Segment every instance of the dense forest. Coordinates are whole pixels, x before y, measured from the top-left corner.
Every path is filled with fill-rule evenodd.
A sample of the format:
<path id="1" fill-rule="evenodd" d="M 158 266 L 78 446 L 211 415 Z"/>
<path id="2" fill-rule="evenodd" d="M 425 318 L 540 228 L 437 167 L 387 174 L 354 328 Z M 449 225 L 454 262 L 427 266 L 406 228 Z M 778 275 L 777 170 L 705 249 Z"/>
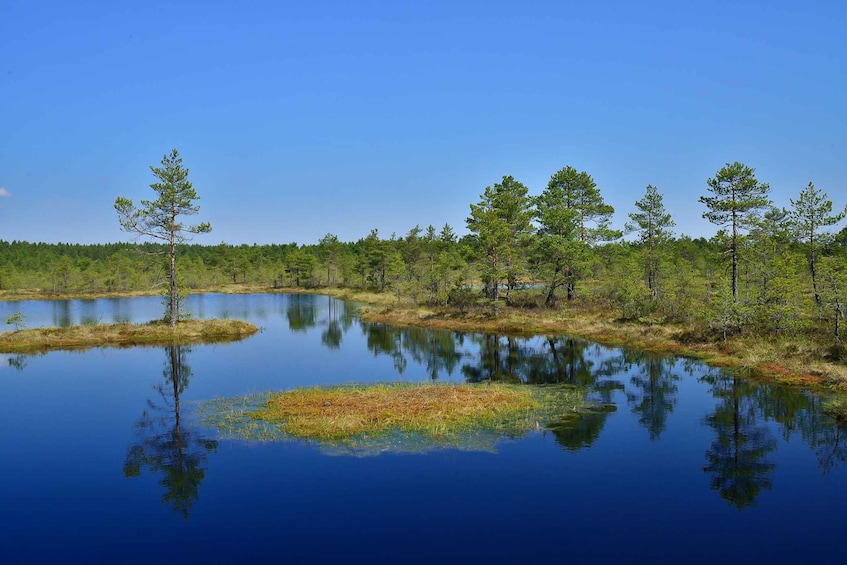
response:
<path id="1" fill-rule="evenodd" d="M 739 163 L 728 163 L 707 181 L 699 201 L 704 216 L 719 228 L 711 239 L 675 235 L 673 218 L 665 211 L 660 190 L 648 184 L 642 198 L 634 202 L 623 230 L 611 226 L 613 211 L 588 173 L 567 166 L 554 174 L 541 194 L 530 195 L 526 186 L 510 176 L 485 189 L 478 202 L 470 204 L 466 235 L 458 237 L 452 226 L 413 226 L 407 233 L 385 237 L 375 229 L 356 242 L 343 242 L 331 233 L 312 244 L 237 245 L 182 244 L 178 248 L 178 273 L 182 289 L 214 289 L 231 283 L 273 288 L 339 286 L 390 292 L 403 301 L 498 314 L 503 307 L 528 308 L 595 307 L 612 311 L 621 319 L 685 324 L 701 328 L 716 340 L 733 334 L 788 335 L 807 334 L 839 344 L 847 312 L 847 228 L 837 231 L 845 213 L 834 207 L 826 194 L 811 183 L 781 208 L 769 200 L 769 186 L 756 179 L 754 169 Z M 88 245 L 34 243 L 0 240 L 0 289 L 11 294 L 30 289 L 46 294 L 114 293 L 155 290 L 165 284 L 165 246 L 147 242 Z"/>

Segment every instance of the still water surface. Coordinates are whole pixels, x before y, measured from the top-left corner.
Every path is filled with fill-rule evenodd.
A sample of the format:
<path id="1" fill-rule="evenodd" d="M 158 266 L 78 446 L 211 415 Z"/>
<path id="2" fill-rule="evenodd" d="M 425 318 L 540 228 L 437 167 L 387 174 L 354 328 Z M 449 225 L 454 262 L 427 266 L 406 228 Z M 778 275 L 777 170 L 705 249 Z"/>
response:
<path id="1" fill-rule="evenodd" d="M 523 339 L 400 328 L 359 322 L 354 305 L 326 297 L 303 295 L 205 295 L 189 297 L 187 307 L 197 317 L 234 317 L 252 320 L 264 331 L 241 342 L 176 348 L 111 348 L 30 356 L 0 355 L 0 563 L 78 562 L 83 563 L 302 561 L 534 562 L 755 563 L 844 563 L 847 498 L 847 433 L 822 412 L 823 401 L 802 391 L 755 383 L 691 361 L 605 347 L 562 336 Z M 584 388 L 590 400 L 609 406 L 514 439 L 413 453 L 374 450 L 348 451 L 300 442 L 260 443 L 223 438 L 191 416 L 201 400 L 310 385 L 399 380 L 406 381 L 518 381 L 530 384 L 571 383 Z M 157 297 L 79 301 L 0 303 L 0 319 L 21 310 L 29 326 L 152 319 L 162 312 Z"/>

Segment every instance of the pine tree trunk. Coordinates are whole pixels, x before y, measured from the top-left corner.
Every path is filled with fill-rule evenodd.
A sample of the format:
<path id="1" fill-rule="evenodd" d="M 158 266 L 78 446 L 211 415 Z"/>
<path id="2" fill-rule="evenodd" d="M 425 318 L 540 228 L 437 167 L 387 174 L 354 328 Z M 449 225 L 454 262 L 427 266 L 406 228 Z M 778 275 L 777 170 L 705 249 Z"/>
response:
<path id="1" fill-rule="evenodd" d="M 735 187 L 732 185 L 732 200 L 733 208 L 731 216 L 732 229 L 731 244 L 732 266 L 732 279 L 731 283 L 733 300 L 737 301 L 738 274 L 737 239 L 737 218 L 736 211 L 734 207 L 736 200 Z"/>
<path id="2" fill-rule="evenodd" d="M 545 307 L 551 307 L 554 305 L 555 301 L 554 293 L 556 288 L 554 283 L 551 283 L 545 301 Z"/>
<path id="3" fill-rule="evenodd" d="M 814 237 L 813 234 L 810 238 L 810 268 L 815 302 L 819 308 L 823 304 L 818 290 L 816 274 L 816 265 L 814 243 Z"/>
<path id="4" fill-rule="evenodd" d="M 738 282 L 738 265 L 737 242 L 735 225 L 733 225 L 733 235 L 731 245 L 732 273 L 732 279 L 731 283 L 733 300 L 737 300 Z"/>
<path id="5" fill-rule="evenodd" d="M 168 313 L 169 323 L 172 328 L 177 325 L 178 317 L 177 290 L 175 264 L 175 218 L 173 216 L 171 226 L 169 244 L 170 244 L 169 257 L 169 304 Z"/>
<path id="6" fill-rule="evenodd" d="M 552 307 L 555 302 L 555 290 L 557 286 L 556 281 L 559 274 L 561 270 L 560 267 L 557 267 L 554 272 L 547 295 L 545 301 L 545 307 Z"/>

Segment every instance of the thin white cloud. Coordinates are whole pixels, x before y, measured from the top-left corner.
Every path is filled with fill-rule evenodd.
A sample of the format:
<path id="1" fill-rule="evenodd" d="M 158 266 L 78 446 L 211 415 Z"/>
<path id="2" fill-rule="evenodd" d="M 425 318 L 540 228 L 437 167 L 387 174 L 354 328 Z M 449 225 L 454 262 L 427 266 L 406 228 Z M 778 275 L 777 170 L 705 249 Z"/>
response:
<path id="1" fill-rule="evenodd" d="M 11 194 L 6 188 L 2 187 L 0 187 L 0 197 L 9 197 L 12 195 Z"/>

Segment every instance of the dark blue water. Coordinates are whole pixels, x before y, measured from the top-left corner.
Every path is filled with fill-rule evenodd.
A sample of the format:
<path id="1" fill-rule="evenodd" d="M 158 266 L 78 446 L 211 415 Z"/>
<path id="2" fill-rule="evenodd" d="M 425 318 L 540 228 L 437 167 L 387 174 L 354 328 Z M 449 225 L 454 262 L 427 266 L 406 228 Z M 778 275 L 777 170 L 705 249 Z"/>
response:
<path id="1" fill-rule="evenodd" d="M 188 306 L 196 316 L 249 318 L 265 330 L 239 343 L 174 348 L 97 349 L 30 356 L 0 354 L 0 563 L 295 562 L 445 562 L 842 563 L 847 499 L 847 430 L 838 427 L 822 412 L 823 401 L 803 391 L 755 383 L 696 363 L 600 346 L 564 337 L 521 339 L 394 328 L 358 322 L 354 306 L 325 297 L 273 295 L 190 297 Z M 438 380 L 577 384 L 594 401 L 616 407 L 554 421 L 549 427 L 490 445 L 428 450 L 421 453 L 364 450 L 352 453 L 296 442 L 259 443 L 223 438 L 191 416 L 201 400 L 316 384 Z M 131 300 L 11 303 L 11 310 L 25 313 L 29 326 L 78 322 L 86 315 L 104 321 L 159 317 L 159 299 Z"/>

